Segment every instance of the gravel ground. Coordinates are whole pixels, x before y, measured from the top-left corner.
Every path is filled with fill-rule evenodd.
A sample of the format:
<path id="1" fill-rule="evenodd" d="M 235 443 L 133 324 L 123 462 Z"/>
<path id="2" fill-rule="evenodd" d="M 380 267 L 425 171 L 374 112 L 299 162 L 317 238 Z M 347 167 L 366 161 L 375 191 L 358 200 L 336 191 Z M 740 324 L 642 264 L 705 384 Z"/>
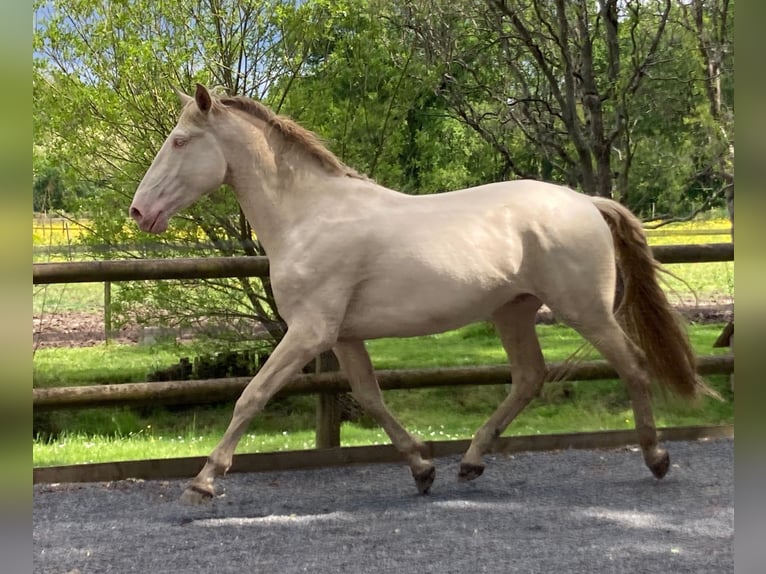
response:
<path id="1" fill-rule="evenodd" d="M 88 484 L 35 485 L 33 507 L 34 572 L 45 573 L 289 573 L 513 573 L 733 573 L 733 499 L 734 449 L 732 440 L 666 443 L 671 454 L 672 471 L 662 482 L 652 478 L 635 449 L 527 453 L 489 457 L 486 474 L 472 483 L 456 483 L 459 456 L 437 459 L 437 480 L 429 496 L 417 496 L 407 466 L 386 464 L 280 472 L 233 474 L 217 482 L 224 494 L 204 507 L 184 507 L 176 501 L 186 481 L 129 481 Z"/>

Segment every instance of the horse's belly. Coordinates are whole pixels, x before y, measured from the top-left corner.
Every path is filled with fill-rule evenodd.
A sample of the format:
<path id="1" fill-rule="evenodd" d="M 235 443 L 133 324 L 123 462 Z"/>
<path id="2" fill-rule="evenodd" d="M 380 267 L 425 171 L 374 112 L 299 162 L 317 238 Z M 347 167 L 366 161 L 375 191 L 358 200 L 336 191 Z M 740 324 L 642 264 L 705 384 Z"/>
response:
<path id="1" fill-rule="evenodd" d="M 401 336 L 413 336 L 446 331 L 473 322 L 486 319 L 499 307 L 527 289 L 524 271 L 520 273 L 522 244 L 517 236 L 504 230 L 501 224 L 490 225 L 489 219 L 472 223 L 468 217 L 460 229 L 452 229 L 450 233 L 428 234 L 421 227 L 399 237 L 377 253 L 356 274 L 360 280 L 350 300 L 340 333 L 341 337 L 362 339 Z"/>
<path id="2" fill-rule="evenodd" d="M 373 290 L 362 294 L 350 304 L 340 330 L 340 339 L 370 339 L 386 337 L 403 337 L 425 335 L 454 329 L 473 322 L 488 319 L 496 309 L 520 293 L 510 285 L 499 285 L 492 288 L 467 290 L 459 285 L 436 284 L 412 285 L 407 290 L 379 291 Z"/>

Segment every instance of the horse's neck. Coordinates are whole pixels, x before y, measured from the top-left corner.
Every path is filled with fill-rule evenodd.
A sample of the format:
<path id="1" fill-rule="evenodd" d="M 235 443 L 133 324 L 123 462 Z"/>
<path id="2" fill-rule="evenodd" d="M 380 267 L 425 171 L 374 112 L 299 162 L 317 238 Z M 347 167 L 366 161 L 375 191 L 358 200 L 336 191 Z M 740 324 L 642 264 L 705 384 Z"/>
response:
<path id="1" fill-rule="evenodd" d="M 272 132 L 269 140 L 248 138 L 248 131 L 255 129 L 252 125 L 244 127 L 244 131 L 239 133 L 240 141 L 229 140 L 230 182 L 244 213 L 269 256 L 277 255 L 285 244 L 291 232 L 301 225 L 313 222 L 322 215 L 337 214 L 345 210 L 351 212 L 369 209 L 371 200 L 376 198 L 384 201 L 389 197 L 402 195 L 364 180 L 331 174 L 316 159 L 289 145 L 285 146 L 280 137 Z"/>
<path id="2" fill-rule="evenodd" d="M 252 226 L 259 240 L 268 254 L 272 256 L 277 254 L 283 246 L 289 233 L 311 210 L 322 190 L 331 190 L 333 178 L 318 166 L 307 165 L 294 170 L 277 162 L 259 162 L 255 168 L 251 157 L 241 157 L 232 168 L 231 184 L 244 214 Z"/>

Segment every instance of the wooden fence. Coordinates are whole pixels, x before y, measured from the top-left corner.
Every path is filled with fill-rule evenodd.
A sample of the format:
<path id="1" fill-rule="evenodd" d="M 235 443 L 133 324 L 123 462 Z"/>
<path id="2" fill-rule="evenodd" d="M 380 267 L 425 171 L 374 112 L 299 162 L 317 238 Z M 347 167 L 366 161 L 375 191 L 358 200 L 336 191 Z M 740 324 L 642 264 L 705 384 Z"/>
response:
<path id="1" fill-rule="evenodd" d="M 77 386 L 33 389 L 33 409 L 38 412 L 62 409 L 126 406 L 167 405 L 195 405 L 235 401 L 252 377 L 231 378 Z M 340 446 L 341 411 L 338 407 L 340 395 L 350 391 L 349 383 L 340 371 L 297 375 L 276 395 L 317 394 L 316 443 L 317 449 Z M 375 371 L 382 390 L 426 388 L 431 387 L 512 384 L 510 367 L 505 365 L 494 366 L 388 370 Z M 584 361 L 568 370 L 567 376 L 561 380 L 591 381 L 617 378 L 616 372 L 606 361 Z M 702 375 L 733 373 L 734 356 L 728 355 L 698 357 L 698 372 Z M 548 363 L 549 369 L 556 372 L 564 363 Z"/>
<path id="2" fill-rule="evenodd" d="M 238 256 L 232 257 L 114 260 L 33 264 L 33 284 L 121 281 L 177 279 L 202 279 L 251 276 L 264 277 L 268 275 L 269 269 L 267 257 L 257 257 Z M 652 247 L 655 259 L 666 264 L 732 261 L 734 257 L 733 243 L 715 243 L 692 245 L 662 245 Z"/>
<path id="3" fill-rule="evenodd" d="M 193 279 L 250 276 L 267 276 L 268 260 L 264 257 L 212 257 L 198 258 L 137 260 L 120 260 L 62 263 L 39 263 L 33 265 L 33 284 L 142 280 Z M 33 389 L 33 407 L 36 411 L 103 406 L 117 406 L 155 404 L 198 404 L 235 400 L 249 381 L 249 377 L 208 380 L 157 382 Z M 295 377 L 281 393 L 286 394 L 318 394 L 316 448 L 330 448 L 340 446 L 340 412 L 338 408 L 338 395 L 349 391 L 348 383 L 340 372 L 318 372 Z M 511 383 L 510 367 L 505 366 L 485 367 L 376 371 L 382 389 L 406 389 L 441 386 L 505 384 Z M 733 245 L 729 243 L 696 245 L 669 245 L 653 247 L 655 257 L 664 264 L 733 261 Z M 605 361 L 590 361 L 579 364 L 565 380 L 595 380 L 617 378 L 614 370 Z M 732 355 L 699 357 L 699 374 L 731 374 L 734 362 Z M 562 364 L 552 363 L 549 367 L 556 370 Z"/>
<path id="4" fill-rule="evenodd" d="M 113 260 L 58 263 L 38 263 L 33 265 L 33 284 L 104 282 L 104 329 L 106 342 L 110 342 L 112 333 L 111 310 L 111 281 L 180 279 L 206 279 L 230 277 L 264 277 L 268 275 L 269 267 L 267 257 L 232 257 Z M 657 246 L 653 248 L 655 257 L 662 263 L 691 263 L 729 261 L 733 260 L 733 244 L 729 243 Z"/>

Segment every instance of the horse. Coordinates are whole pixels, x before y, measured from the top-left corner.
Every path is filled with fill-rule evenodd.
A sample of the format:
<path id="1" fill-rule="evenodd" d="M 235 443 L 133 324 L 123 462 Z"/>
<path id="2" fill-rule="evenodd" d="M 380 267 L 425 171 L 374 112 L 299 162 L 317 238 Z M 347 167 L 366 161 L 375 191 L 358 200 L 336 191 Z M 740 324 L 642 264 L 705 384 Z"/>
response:
<path id="1" fill-rule="evenodd" d="M 228 471 L 236 447 L 252 418 L 310 359 L 332 349 L 358 403 L 376 420 L 409 465 L 418 493 L 427 495 L 435 479 L 435 467 L 423 442 L 404 428 L 384 402 L 364 340 L 432 334 L 487 320 L 493 323 L 511 366 L 512 390 L 476 433 L 460 462 L 458 480 L 475 480 L 486 469 L 483 459 L 493 442 L 540 391 L 548 373 L 535 330 L 536 311 L 545 303 L 561 321 L 579 332 L 614 368 L 627 387 L 644 462 L 656 479 L 664 478 L 670 467 L 668 451 L 659 444 L 651 403 L 651 380 L 687 399 L 714 392 L 697 376 L 695 360 L 684 326 L 657 281 L 660 265 L 653 257 L 639 219 L 620 203 L 606 198 L 589 196 L 564 186 L 533 180 L 505 181 L 431 195 L 413 196 L 386 188 L 344 164 L 312 132 L 257 101 L 243 96 L 217 96 L 198 83 L 193 97 L 177 91 L 182 104 L 181 115 L 138 186 L 128 212 L 143 232 L 162 233 L 173 215 L 224 184 L 229 185 L 268 256 L 274 299 L 288 330 L 271 355 L 237 399 L 229 425 L 202 468 L 183 491 L 182 502 L 200 504 L 216 496 L 214 480 Z M 615 288 L 618 271 L 623 281 L 623 297 L 615 309 Z"/>

